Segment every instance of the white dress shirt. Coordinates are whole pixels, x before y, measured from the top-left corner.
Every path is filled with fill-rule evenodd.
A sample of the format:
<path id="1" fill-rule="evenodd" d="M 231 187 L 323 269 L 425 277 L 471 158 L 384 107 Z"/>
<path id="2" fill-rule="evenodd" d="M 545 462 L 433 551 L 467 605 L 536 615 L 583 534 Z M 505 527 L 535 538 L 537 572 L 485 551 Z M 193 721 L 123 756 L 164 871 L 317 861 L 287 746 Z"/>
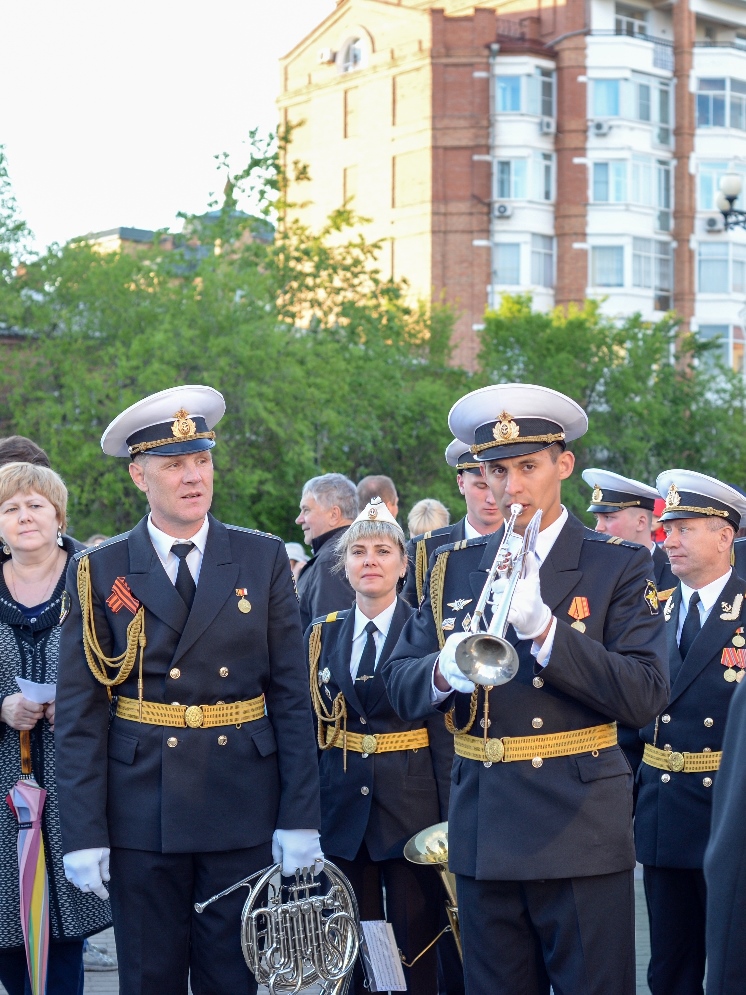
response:
<path id="1" fill-rule="evenodd" d="M 469 540 L 477 538 L 480 538 L 482 534 L 477 531 L 470 523 L 467 515 L 464 520 L 464 525 L 465 539 Z"/>
<path id="2" fill-rule="evenodd" d="M 703 626 L 731 575 L 730 568 L 727 573 L 700 589 L 691 588 L 681 581 L 681 602 L 679 612 L 677 631 L 677 643 L 679 643 L 685 619 L 688 613 L 690 600 L 696 589 L 701 598 L 697 606 L 700 617 L 700 628 Z"/>
<path id="3" fill-rule="evenodd" d="M 197 533 L 188 539 L 173 537 L 159 529 L 153 524 L 151 514 L 147 521 L 147 529 L 154 548 L 171 582 L 175 584 L 178 571 L 179 557 L 170 550 L 175 543 L 192 542 L 194 545 L 185 560 L 196 585 L 199 579 L 209 526 L 209 519 L 206 515 L 203 524 Z"/>
<path id="4" fill-rule="evenodd" d="M 372 619 L 367 618 L 356 604 L 354 611 L 355 617 L 350 664 L 350 670 L 351 678 L 355 681 L 360 661 L 367 639 L 366 625 L 371 621 L 376 625 L 378 631 L 372 634 L 376 648 L 375 668 L 377 667 L 396 607 L 396 597 L 393 602 L 377 616 Z"/>

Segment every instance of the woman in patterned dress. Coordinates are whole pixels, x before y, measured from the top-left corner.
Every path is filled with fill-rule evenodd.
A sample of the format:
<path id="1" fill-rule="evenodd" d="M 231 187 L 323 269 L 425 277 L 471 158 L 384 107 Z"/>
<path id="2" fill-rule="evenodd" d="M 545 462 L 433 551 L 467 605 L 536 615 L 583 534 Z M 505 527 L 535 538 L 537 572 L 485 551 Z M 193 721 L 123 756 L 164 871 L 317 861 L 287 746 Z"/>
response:
<path id="1" fill-rule="evenodd" d="M 65 578 L 68 562 L 76 550 L 72 539 L 65 535 L 67 491 L 61 478 L 48 467 L 16 462 L 0 467 L 0 668 L 0 798 L 4 799 L 21 774 L 19 731 L 30 730 L 33 774 L 47 794 L 41 823 L 49 884 L 50 947 L 46 995 L 79 995 L 83 989 L 83 939 L 111 925 L 110 904 L 91 894 L 82 894 L 67 881 L 64 874 L 55 777 L 54 738 L 54 702 L 40 706 L 26 699 L 19 689 L 16 676 L 43 684 L 56 683 L 60 628 L 65 616 Z M 25 995 L 30 991 L 20 916 L 17 851 L 18 822 L 7 804 L 0 800 L 0 980 L 10 995 Z"/>

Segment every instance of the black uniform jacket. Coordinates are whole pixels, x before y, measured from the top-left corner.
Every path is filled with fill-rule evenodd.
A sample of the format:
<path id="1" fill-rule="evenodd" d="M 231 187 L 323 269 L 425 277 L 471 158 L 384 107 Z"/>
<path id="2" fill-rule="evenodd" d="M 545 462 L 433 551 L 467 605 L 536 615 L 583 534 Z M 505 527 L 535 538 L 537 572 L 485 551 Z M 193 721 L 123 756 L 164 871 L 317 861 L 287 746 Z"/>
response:
<path id="1" fill-rule="evenodd" d="M 343 571 L 333 572 L 332 568 L 336 560 L 335 548 L 337 539 L 344 533 L 349 526 L 345 526 L 331 530 L 314 542 L 314 554 L 308 562 L 299 576 L 297 584 L 302 627 L 304 631 L 315 617 L 338 610 L 348 609 L 354 600 L 354 593 Z"/>
<path id="2" fill-rule="evenodd" d="M 733 552 L 732 563 L 735 567 L 736 573 L 742 577 L 746 577 L 746 536 L 735 540 L 733 547 Z"/>
<path id="3" fill-rule="evenodd" d="M 340 690 L 345 697 L 348 712 L 347 731 L 362 734 L 401 733 L 427 726 L 430 742 L 430 747 L 368 755 L 347 751 L 347 772 L 343 768 L 343 750 L 335 747 L 320 753 L 321 801 L 322 805 L 321 842 L 325 855 L 353 860 L 364 840 L 372 859 L 383 860 L 402 857 L 404 846 L 410 837 L 422 829 L 447 818 L 453 748 L 453 737 L 446 731 L 442 714 L 433 712 L 424 719 L 405 721 L 400 719 L 390 704 L 380 672 L 381 665 L 391 652 L 412 609 L 399 597 L 373 680 L 365 682 L 365 688 L 351 680 L 350 667 L 355 615 L 354 609 L 338 613 L 334 622 L 322 617 L 313 623 L 322 623 L 322 647 L 318 667 L 320 690 L 328 708 Z"/>
<path id="4" fill-rule="evenodd" d="M 746 625 L 746 601 L 742 602 L 738 618 L 723 620 L 723 602 L 732 607 L 737 594 L 746 594 L 746 582 L 733 571 L 682 665 L 676 638 L 681 592 L 679 585 L 665 607 L 670 667 L 674 677 L 669 700 L 662 713 L 641 731 L 642 740 L 663 749 L 668 745 L 677 753 L 721 750 L 729 706 L 738 683 L 724 680 L 726 668 L 721 662 L 723 648 L 731 647 L 736 630 Z M 668 780 L 662 781 L 663 771 L 643 763 L 639 766 L 635 834 L 638 860 L 643 864 L 662 867 L 701 868 L 709 835 L 713 786 L 718 780 L 719 772 L 670 772 Z"/>
<path id="5" fill-rule="evenodd" d="M 723 742 L 723 758 L 714 789 L 711 832 L 704 863 L 707 886 L 707 995 L 733 995 L 743 990 L 746 973 L 746 945 L 743 941 L 743 926 L 746 916 L 746 773 L 746 689 L 734 691 Z"/>
<path id="6" fill-rule="evenodd" d="M 540 570 L 542 597 L 558 619 L 550 663 L 542 670 L 530 654 L 531 641 L 518 641 L 511 626 L 506 634 L 518 650 L 520 665 L 517 677 L 489 694 L 491 736 L 530 736 L 591 727 L 615 720 L 639 728 L 652 719 L 667 699 L 668 685 L 662 612 L 651 592 L 649 550 L 589 531 L 571 514 Z M 597 753 L 544 759 L 539 767 L 529 761 L 485 764 L 456 756 L 454 760 L 449 815 L 450 869 L 457 873 L 483 879 L 523 880 L 598 875 L 634 867 L 632 828 L 632 771 L 619 745 Z M 423 608 L 406 624 L 398 644 L 383 671 L 391 701 L 400 716 L 412 720 L 429 712 L 432 672 L 440 649 L 430 592 L 431 569 Z M 503 528 L 492 536 L 470 541 L 463 549 L 442 548 L 437 556 L 448 554 L 442 600 L 444 634 L 466 628 L 503 535 Z M 467 724 L 470 695 L 453 692 L 440 709 L 455 705 L 455 724 L 460 728 Z M 571 627 L 573 599 L 586 597 L 590 614 L 584 618 L 585 632 Z M 484 692 L 480 690 L 477 717 L 470 734 L 481 738 Z"/>
<path id="7" fill-rule="evenodd" d="M 452 544 L 465 539 L 465 517 L 452 525 L 429 531 L 413 537 L 408 542 L 406 548 L 408 563 L 408 568 L 404 586 L 400 595 L 414 608 L 418 608 L 421 599 L 418 595 L 417 568 L 417 559 L 418 547 L 422 550 L 420 555 L 425 565 L 429 564 L 432 555 L 441 545 Z M 420 578 L 419 591 L 424 588 L 424 576 Z"/>
<path id="8" fill-rule="evenodd" d="M 107 846 L 166 852 L 221 851 L 255 846 L 269 840 L 275 828 L 313 828 L 319 824 L 318 772 L 297 601 L 284 545 L 275 536 L 223 524 L 211 517 L 194 603 L 190 613 L 166 574 L 149 537 L 145 518 L 130 532 L 77 556 L 71 563 L 67 582 L 73 608 L 62 627 L 56 713 L 56 759 L 64 851 Z M 144 701 L 161 703 L 202 704 L 229 703 L 265 695 L 267 716 L 240 726 L 212 728 L 170 728 L 111 718 L 107 690 L 92 677 L 83 652 L 81 615 L 76 582 L 80 556 L 89 557 L 97 638 L 109 658 L 124 652 L 131 611 L 123 606 L 115 613 L 107 604 L 115 579 L 123 577 L 135 598 L 145 606 Z M 113 691 L 137 699 L 137 661 L 126 681 Z M 251 611 L 238 610 L 238 590 L 246 589 Z"/>
<path id="9" fill-rule="evenodd" d="M 671 570 L 667 552 L 656 544 L 652 553 L 654 577 L 659 594 L 666 593 L 666 598 L 671 590 L 678 584 L 678 580 Z"/>

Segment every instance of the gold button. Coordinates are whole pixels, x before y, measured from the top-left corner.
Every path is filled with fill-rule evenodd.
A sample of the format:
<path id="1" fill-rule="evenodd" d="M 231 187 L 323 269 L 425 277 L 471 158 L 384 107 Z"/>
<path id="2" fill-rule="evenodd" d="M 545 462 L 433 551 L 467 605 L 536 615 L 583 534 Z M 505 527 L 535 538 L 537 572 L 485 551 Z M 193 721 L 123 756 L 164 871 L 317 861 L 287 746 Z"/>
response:
<path id="1" fill-rule="evenodd" d="M 670 780 L 670 774 L 665 773 L 661 775 L 661 781 L 664 783 L 668 783 Z"/>
<path id="2" fill-rule="evenodd" d="M 543 765 L 543 761 L 542 758 L 538 757 L 534 757 L 532 760 L 532 766 L 535 768 L 539 768 Z"/>
<path id="3" fill-rule="evenodd" d="M 177 746 L 178 741 L 176 737 L 169 737 L 167 740 L 167 745 L 172 748 Z"/>
<path id="4" fill-rule="evenodd" d="M 671 718 L 669 714 L 664 714 L 661 716 L 661 720 L 664 724 L 668 724 L 671 720 Z"/>
<path id="5" fill-rule="evenodd" d="M 713 782 L 711 777 L 705 777 L 703 780 L 703 785 L 707 788 L 711 787 Z"/>
<path id="6" fill-rule="evenodd" d="M 227 667 L 221 667 L 219 670 L 219 675 L 222 677 L 226 677 L 229 675 L 229 671 Z"/>
<path id="7" fill-rule="evenodd" d="M 704 725 L 709 728 L 711 728 L 714 724 L 714 720 L 709 717 L 704 719 Z"/>
<path id="8" fill-rule="evenodd" d="M 223 746 L 227 744 L 227 736 L 221 734 L 218 738 L 218 745 Z"/>
<path id="9" fill-rule="evenodd" d="M 535 688 L 540 688 L 544 686 L 544 682 L 543 678 L 537 676 L 533 678 L 532 683 Z"/>
<path id="10" fill-rule="evenodd" d="M 169 671 L 169 675 L 171 679 L 175 680 L 180 678 L 181 672 L 179 668 L 175 667 Z"/>
<path id="11" fill-rule="evenodd" d="M 532 727 L 537 730 L 543 726 L 543 721 L 540 717 L 536 717 L 532 719 Z"/>

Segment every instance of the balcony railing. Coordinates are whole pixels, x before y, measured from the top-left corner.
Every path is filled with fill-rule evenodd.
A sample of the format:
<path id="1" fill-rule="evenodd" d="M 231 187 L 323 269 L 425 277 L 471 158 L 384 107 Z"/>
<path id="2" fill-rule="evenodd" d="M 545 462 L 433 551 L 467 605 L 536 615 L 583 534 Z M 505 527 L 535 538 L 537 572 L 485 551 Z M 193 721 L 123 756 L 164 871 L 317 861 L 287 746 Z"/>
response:
<path id="1" fill-rule="evenodd" d="M 694 48 L 719 48 L 732 49 L 746 53 L 746 40 L 742 41 L 732 41 L 701 40 L 694 43 Z"/>
<path id="2" fill-rule="evenodd" d="M 590 33 L 595 37 L 601 36 L 625 38 L 631 40 L 647 42 L 653 44 L 653 63 L 655 67 L 669 71 L 674 71 L 674 54 L 672 41 L 642 33 L 629 34 L 623 30 L 594 30 Z"/>

